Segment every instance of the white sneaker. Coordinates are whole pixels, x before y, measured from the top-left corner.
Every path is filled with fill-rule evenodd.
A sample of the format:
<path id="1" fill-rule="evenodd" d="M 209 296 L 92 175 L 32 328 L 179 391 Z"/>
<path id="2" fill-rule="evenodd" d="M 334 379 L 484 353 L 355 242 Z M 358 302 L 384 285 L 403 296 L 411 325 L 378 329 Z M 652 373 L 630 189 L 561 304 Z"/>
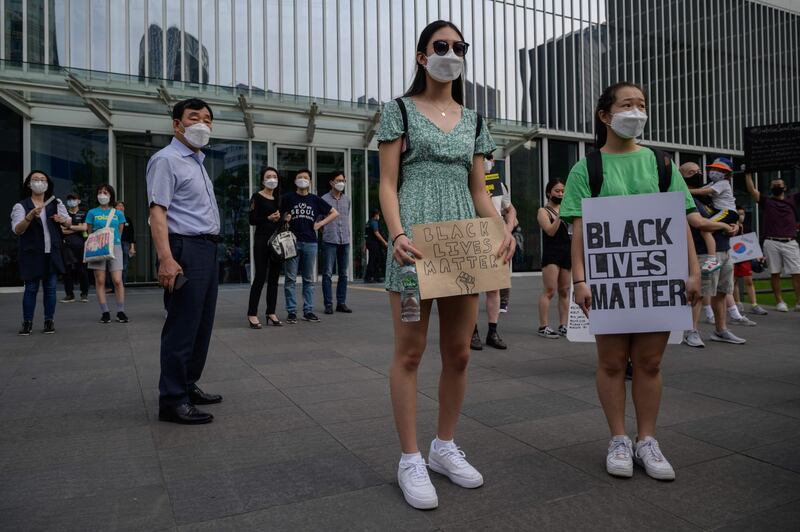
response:
<path id="1" fill-rule="evenodd" d="M 743 313 L 744 313 L 744 305 L 741 303 L 737 303 L 736 306 L 740 314 Z"/>
<path id="2" fill-rule="evenodd" d="M 438 499 L 436 491 L 430 480 L 425 462 L 420 455 L 417 461 L 401 461 L 398 467 L 398 471 L 397 476 L 399 485 L 406 501 L 409 505 L 417 509 L 433 509 L 438 507 Z"/>
<path id="3" fill-rule="evenodd" d="M 746 343 L 746 340 L 736 336 L 727 329 L 719 332 L 715 331 L 711 333 L 710 338 L 713 341 L 729 343 L 734 344 L 742 344 Z"/>
<path id="4" fill-rule="evenodd" d="M 643 467 L 648 475 L 654 479 L 663 480 L 675 480 L 675 471 L 661 452 L 657 440 L 649 436 L 642 441 L 637 441 L 635 447 L 634 459 L 637 465 Z"/>
<path id="5" fill-rule="evenodd" d="M 721 263 L 714 257 L 710 257 L 704 261 L 701 267 L 701 271 L 702 275 L 709 275 L 714 272 L 721 268 Z"/>
<path id="6" fill-rule="evenodd" d="M 693 347 L 704 348 L 705 346 L 699 331 L 695 330 L 684 331 L 683 342 L 688 346 Z"/>
<path id="7" fill-rule="evenodd" d="M 447 477 L 454 483 L 465 488 L 476 488 L 482 485 L 484 481 L 482 475 L 471 465 L 466 461 L 464 452 L 462 451 L 452 442 L 437 445 L 435 440 L 431 442 L 430 452 L 428 458 L 428 466 L 434 471 Z"/>
<path id="8" fill-rule="evenodd" d="M 762 306 L 758 305 L 753 305 L 751 310 L 751 314 L 752 313 L 756 315 L 767 315 L 768 313 Z"/>
<path id="9" fill-rule="evenodd" d="M 713 314 L 705 314 L 704 318 L 703 319 L 704 323 L 713 325 L 717 322 L 715 322 L 715 318 Z"/>
<path id="10" fill-rule="evenodd" d="M 784 302 L 786 301 L 780 301 L 776 306 L 776 310 L 780 312 L 788 312 L 788 305 Z"/>
<path id="11" fill-rule="evenodd" d="M 633 474 L 633 464 L 632 457 L 633 453 L 631 439 L 626 435 L 613 436 L 609 444 L 606 462 L 606 468 L 608 473 L 613 476 L 630 478 Z"/>
<path id="12" fill-rule="evenodd" d="M 756 326 L 756 322 L 755 322 L 744 316 L 739 316 L 738 318 L 730 317 L 728 321 L 735 325 L 752 326 Z"/>

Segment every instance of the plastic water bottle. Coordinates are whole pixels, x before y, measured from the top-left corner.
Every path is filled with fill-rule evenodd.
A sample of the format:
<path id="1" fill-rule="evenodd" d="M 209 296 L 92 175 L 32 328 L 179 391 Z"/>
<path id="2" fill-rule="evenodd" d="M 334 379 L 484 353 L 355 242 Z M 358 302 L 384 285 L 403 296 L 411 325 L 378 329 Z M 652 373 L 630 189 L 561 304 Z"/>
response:
<path id="1" fill-rule="evenodd" d="M 404 264 L 400 269 L 400 279 L 402 287 L 401 298 L 401 322 L 416 322 L 420 320 L 420 302 L 418 280 L 416 268 L 415 264 Z M 409 256 L 413 259 L 413 255 L 409 253 Z"/>

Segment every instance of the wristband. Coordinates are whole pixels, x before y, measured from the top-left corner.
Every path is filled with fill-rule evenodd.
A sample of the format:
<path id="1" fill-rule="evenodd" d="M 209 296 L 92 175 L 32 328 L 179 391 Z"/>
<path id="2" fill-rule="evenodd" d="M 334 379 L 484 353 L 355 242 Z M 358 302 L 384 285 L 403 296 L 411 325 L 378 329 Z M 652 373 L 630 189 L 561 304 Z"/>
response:
<path id="1" fill-rule="evenodd" d="M 392 245 L 394 246 L 397 239 L 401 237 L 401 236 L 405 236 L 408 238 L 406 233 L 402 232 L 394 237 L 392 240 Z"/>
<path id="2" fill-rule="evenodd" d="M 573 284 L 576 285 L 581 283 L 585 283 L 585 280 L 579 280 L 577 281 L 573 281 Z"/>

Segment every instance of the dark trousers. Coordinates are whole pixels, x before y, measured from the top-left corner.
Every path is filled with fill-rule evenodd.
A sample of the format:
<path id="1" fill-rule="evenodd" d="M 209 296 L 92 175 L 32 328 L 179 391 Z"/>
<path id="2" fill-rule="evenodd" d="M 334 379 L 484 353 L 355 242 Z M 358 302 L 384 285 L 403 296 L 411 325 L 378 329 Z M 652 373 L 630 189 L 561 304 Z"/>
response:
<path id="1" fill-rule="evenodd" d="M 322 259 L 323 264 L 322 271 L 322 284 L 324 304 L 326 308 L 333 307 L 332 280 L 335 265 L 338 276 L 337 288 L 336 293 L 337 304 L 342 305 L 346 304 L 349 256 L 350 244 L 334 244 L 323 242 L 322 247 L 323 252 Z"/>
<path id="2" fill-rule="evenodd" d="M 88 294 L 89 282 L 87 270 L 86 266 L 83 262 L 83 254 L 84 250 L 83 245 L 79 246 L 70 246 L 73 258 L 77 261 L 70 265 L 65 264 L 65 272 L 63 276 L 65 292 L 67 296 L 74 297 L 74 286 L 76 277 L 79 283 L 81 296 Z"/>
<path id="3" fill-rule="evenodd" d="M 266 238 L 256 238 L 254 244 L 253 257 L 254 259 L 255 271 L 250 291 L 248 310 L 248 316 L 258 316 L 258 304 L 265 281 L 267 285 L 266 304 L 266 315 L 275 314 L 278 288 L 278 282 L 282 264 L 282 260 L 274 260 L 270 252 Z"/>
<path id="4" fill-rule="evenodd" d="M 161 375 L 159 385 L 161 406 L 176 406 L 188 402 L 188 389 L 200 379 L 205 364 L 214 321 L 218 287 L 217 268 L 217 245 L 209 240 L 170 236 L 169 242 L 173 257 L 180 265 L 188 282 L 179 290 L 165 293 L 165 308 L 168 314 L 161 333 Z"/>
<path id="5" fill-rule="evenodd" d="M 382 266 L 385 265 L 385 256 L 382 244 L 379 242 L 370 242 L 368 241 L 366 245 L 368 252 L 368 262 L 365 274 L 365 281 L 374 281 L 383 276 L 382 273 L 383 269 Z"/>

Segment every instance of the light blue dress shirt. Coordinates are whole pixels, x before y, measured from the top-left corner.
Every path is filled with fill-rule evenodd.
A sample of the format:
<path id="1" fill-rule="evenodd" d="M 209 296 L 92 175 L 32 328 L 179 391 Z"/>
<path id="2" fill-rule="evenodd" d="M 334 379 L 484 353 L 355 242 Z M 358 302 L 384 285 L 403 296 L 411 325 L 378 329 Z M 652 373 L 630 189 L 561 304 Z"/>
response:
<path id="1" fill-rule="evenodd" d="M 220 231 L 220 216 L 212 182 L 203 164 L 205 156 L 202 151 L 195 152 L 174 137 L 171 143 L 155 154 L 148 162 L 146 173 L 148 203 L 163 206 L 167 211 L 168 232 L 178 234 L 193 236 L 200 235 L 218 235 Z"/>

